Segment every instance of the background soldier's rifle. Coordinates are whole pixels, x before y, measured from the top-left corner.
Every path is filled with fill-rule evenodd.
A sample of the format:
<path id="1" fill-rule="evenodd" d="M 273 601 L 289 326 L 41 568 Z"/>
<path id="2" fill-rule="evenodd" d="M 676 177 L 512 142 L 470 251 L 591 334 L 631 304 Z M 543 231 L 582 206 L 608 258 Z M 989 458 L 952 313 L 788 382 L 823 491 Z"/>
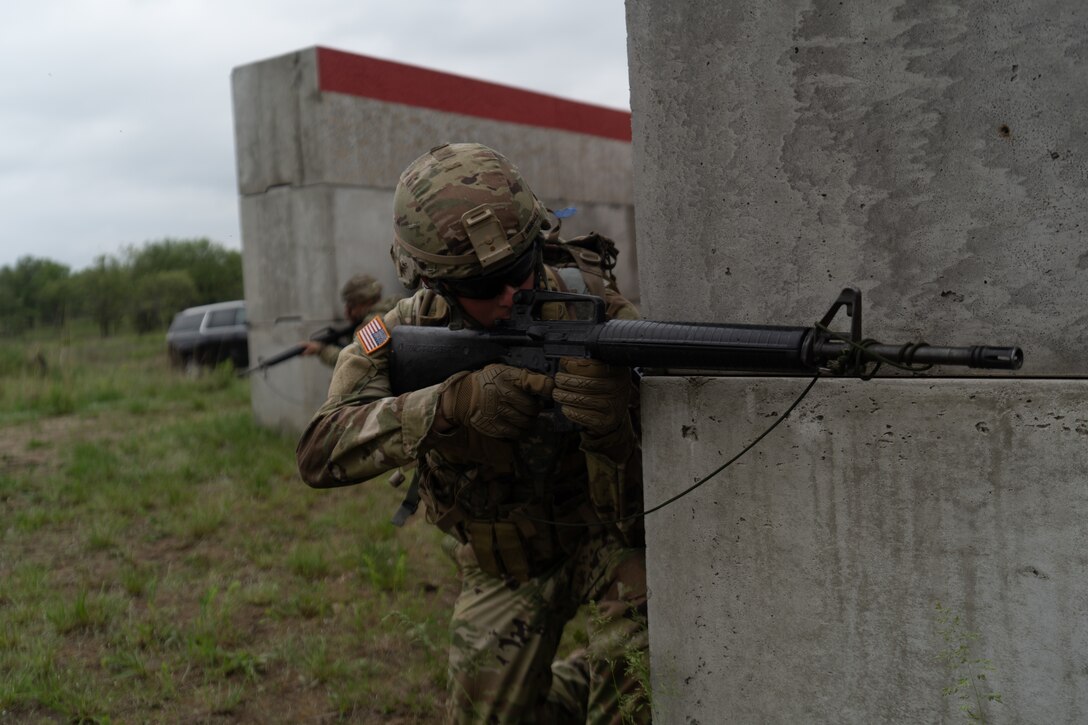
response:
<path id="1" fill-rule="evenodd" d="M 596 297 L 531 290 L 516 293 L 511 318 L 486 331 L 452 330 L 442 327 L 400 326 L 393 328 L 390 375 L 394 395 L 440 383 L 456 372 L 479 369 L 490 363 L 504 363 L 554 375 L 561 357 L 590 357 L 618 366 L 641 368 L 645 372 L 760 372 L 825 374 L 869 378 L 882 363 L 916 372 L 937 365 L 1006 370 L 1019 370 L 1024 360 L 1020 348 L 987 346 L 943 347 L 919 343 L 888 345 L 861 338 L 862 311 L 860 290 L 845 288 L 827 314 L 812 327 L 797 327 L 631 320 L 606 320 L 604 302 Z M 565 304 L 575 319 L 541 320 L 541 306 L 550 303 Z M 836 333 L 827 328 L 842 307 L 851 319 L 850 333 Z"/>
<path id="2" fill-rule="evenodd" d="M 339 325 L 325 327 L 313 333 L 309 339 L 324 344 L 339 344 L 344 345 L 348 344 L 355 329 L 356 325 L 350 321 Z M 282 351 L 266 359 L 262 359 L 259 364 L 239 373 L 239 376 L 244 377 L 256 372 L 264 370 L 302 354 L 307 347 L 304 342 Z"/>

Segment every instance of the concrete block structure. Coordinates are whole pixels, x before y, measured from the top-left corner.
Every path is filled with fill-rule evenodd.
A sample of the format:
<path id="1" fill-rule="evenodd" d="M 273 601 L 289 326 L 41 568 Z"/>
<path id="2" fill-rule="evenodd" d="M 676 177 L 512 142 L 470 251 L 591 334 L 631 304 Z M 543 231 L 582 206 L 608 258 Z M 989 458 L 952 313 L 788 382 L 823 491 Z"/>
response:
<path id="1" fill-rule="evenodd" d="M 657 723 L 785 723 L 958 722 L 970 711 L 997 724 L 1088 721 L 1088 303 L 1088 137 L 1079 123 L 1088 109 L 1088 9 L 1080 2 L 986 3 L 977 0 L 876 4 L 800 0 L 774 4 L 704 0 L 627 0 L 635 159 L 635 196 L 643 311 L 648 318 L 802 325 L 818 320 L 845 286 L 863 289 L 866 333 L 887 342 L 1020 344 L 1028 360 L 1020 374 L 978 374 L 944 368 L 923 376 L 821 381 L 789 419 L 730 469 L 647 521 L 652 675 Z M 646 504 L 663 501 L 721 465 L 762 432 L 801 393 L 804 378 L 647 378 L 643 386 Z"/>
<path id="2" fill-rule="evenodd" d="M 382 281 L 387 294 L 402 293 L 389 257 L 393 191 L 401 171 L 418 156 L 445 142 L 478 141 L 507 154 L 550 209 L 577 208 L 576 214 L 562 221 L 565 238 L 596 231 L 613 238 L 621 249 L 617 271 L 624 292 L 638 300 L 631 178 L 630 113 L 383 60 L 314 47 L 234 69 L 232 80 L 245 287 L 250 327 L 250 358 L 254 362 L 292 345 L 341 316 L 340 287 L 352 275 L 365 270 Z M 263 425 L 298 432 L 325 398 L 331 371 L 315 360 L 295 359 L 252 377 L 254 414 Z"/>

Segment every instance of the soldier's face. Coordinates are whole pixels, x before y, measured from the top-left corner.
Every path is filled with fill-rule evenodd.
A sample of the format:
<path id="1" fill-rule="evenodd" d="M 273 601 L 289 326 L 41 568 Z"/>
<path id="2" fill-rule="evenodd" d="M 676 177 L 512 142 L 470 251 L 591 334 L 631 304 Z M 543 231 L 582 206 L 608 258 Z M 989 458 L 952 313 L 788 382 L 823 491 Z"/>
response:
<path id="1" fill-rule="evenodd" d="M 534 275 L 531 271 L 517 287 L 507 284 L 503 287 L 503 291 L 491 299 L 477 299 L 457 296 L 458 301 L 466 313 L 485 328 L 492 328 L 498 321 L 509 319 L 512 313 L 513 299 L 515 292 L 521 289 L 532 289 L 534 281 Z"/>

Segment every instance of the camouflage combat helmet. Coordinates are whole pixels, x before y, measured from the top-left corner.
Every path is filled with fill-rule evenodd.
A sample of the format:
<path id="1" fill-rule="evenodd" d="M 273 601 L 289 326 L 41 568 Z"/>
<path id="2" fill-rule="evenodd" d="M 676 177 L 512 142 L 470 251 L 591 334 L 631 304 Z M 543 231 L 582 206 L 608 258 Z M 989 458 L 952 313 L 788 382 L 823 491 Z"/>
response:
<path id="1" fill-rule="evenodd" d="M 401 175 L 394 197 L 394 240 L 391 253 L 401 281 L 411 288 L 420 276 L 433 280 L 466 280 L 501 269 L 532 249 L 541 230 L 549 227 L 546 210 L 511 163 L 496 151 L 477 143 L 456 143 L 436 147 L 412 163 Z"/>
<path id="2" fill-rule="evenodd" d="M 366 274 L 359 274 L 354 276 L 345 283 L 341 290 L 341 297 L 344 303 L 349 305 L 362 304 L 377 301 L 382 295 L 382 285 L 373 277 Z"/>

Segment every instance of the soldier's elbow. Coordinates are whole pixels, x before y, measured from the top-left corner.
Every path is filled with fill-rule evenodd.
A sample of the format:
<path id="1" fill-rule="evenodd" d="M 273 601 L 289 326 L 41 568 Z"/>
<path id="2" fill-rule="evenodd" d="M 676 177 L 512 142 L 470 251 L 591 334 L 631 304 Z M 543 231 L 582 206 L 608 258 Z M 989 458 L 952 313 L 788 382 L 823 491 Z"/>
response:
<path id="1" fill-rule="evenodd" d="M 336 476 L 336 467 L 329 461 L 327 456 L 322 455 L 311 446 L 307 444 L 308 440 L 305 436 L 300 442 L 296 452 L 296 461 L 299 474 L 302 481 L 312 488 L 327 488 L 344 485 L 342 481 Z"/>
<path id="2" fill-rule="evenodd" d="M 328 488 L 327 475 L 323 467 L 317 467 L 309 465 L 303 459 L 299 459 L 297 464 L 299 475 L 302 481 L 312 488 Z"/>
<path id="3" fill-rule="evenodd" d="M 300 460 L 298 468 L 301 479 L 312 488 L 321 489 L 341 487 L 359 482 L 358 480 L 348 479 L 341 468 L 335 464 L 330 463 L 322 465 L 306 466 Z"/>

